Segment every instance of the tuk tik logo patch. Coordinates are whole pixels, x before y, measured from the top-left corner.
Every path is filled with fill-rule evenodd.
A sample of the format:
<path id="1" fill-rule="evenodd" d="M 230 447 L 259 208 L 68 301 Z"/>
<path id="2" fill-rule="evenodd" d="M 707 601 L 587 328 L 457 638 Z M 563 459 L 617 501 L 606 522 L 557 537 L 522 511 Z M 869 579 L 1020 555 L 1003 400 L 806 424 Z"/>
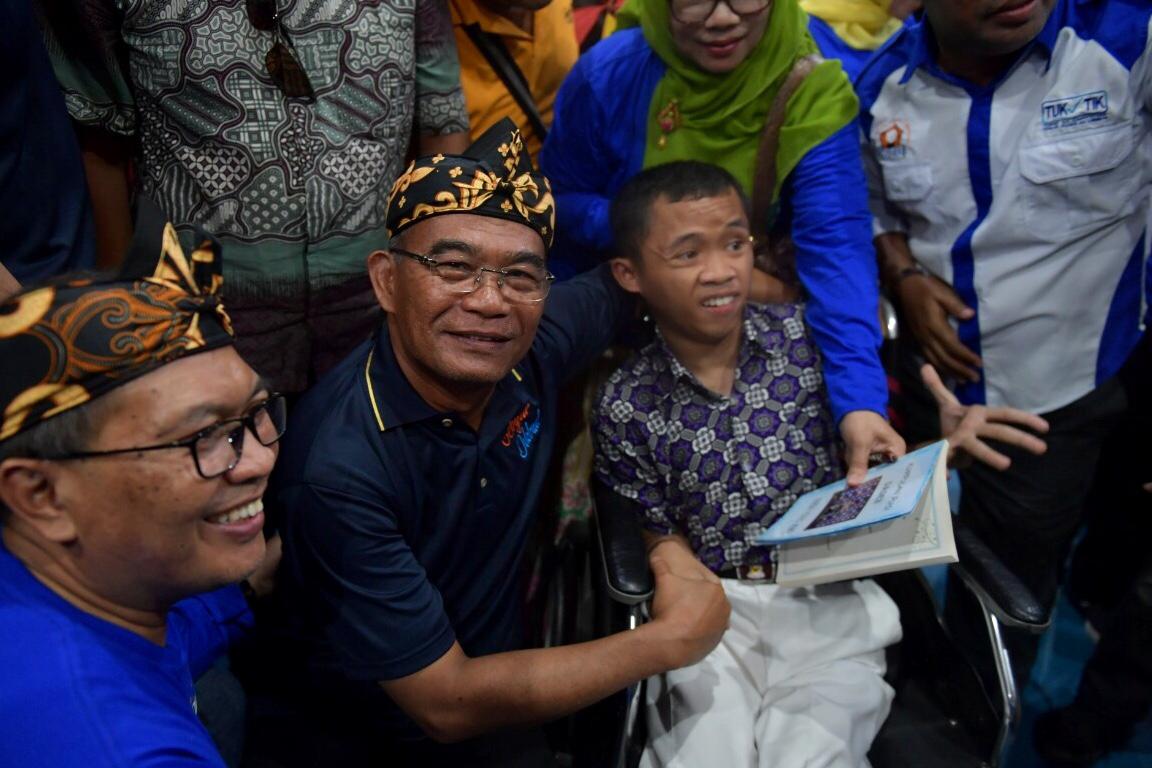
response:
<path id="1" fill-rule="evenodd" d="M 1041 106 L 1041 117 L 1043 129 L 1048 130 L 1070 127 L 1107 120 L 1108 111 L 1108 94 L 1104 91 L 1095 91 L 1064 98 L 1044 101 Z"/>

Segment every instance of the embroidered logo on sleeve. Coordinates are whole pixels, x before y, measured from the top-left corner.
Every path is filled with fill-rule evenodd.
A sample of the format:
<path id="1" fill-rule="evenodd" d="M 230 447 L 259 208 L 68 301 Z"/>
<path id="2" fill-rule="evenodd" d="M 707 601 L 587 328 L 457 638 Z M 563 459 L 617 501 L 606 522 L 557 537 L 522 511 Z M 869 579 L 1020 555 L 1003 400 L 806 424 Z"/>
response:
<path id="1" fill-rule="evenodd" d="M 1064 98 L 1044 101 L 1041 106 L 1042 127 L 1046 130 L 1065 128 L 1107 120 L 1108 111 L 1108 94 L 1104 91 L 1095 91 Z"/>

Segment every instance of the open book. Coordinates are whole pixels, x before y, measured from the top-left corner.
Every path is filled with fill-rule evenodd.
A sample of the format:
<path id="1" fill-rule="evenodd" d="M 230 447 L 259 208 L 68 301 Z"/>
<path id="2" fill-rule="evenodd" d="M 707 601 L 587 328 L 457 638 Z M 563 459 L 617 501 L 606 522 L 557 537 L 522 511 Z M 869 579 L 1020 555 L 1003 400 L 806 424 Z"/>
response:
<path id="1" fill-rule="evenodd" d="M 776 583 L 786 586 L 801 586 L 841 580 L 941 563 L 956 562 L 957 556 L 953 537 L 946 476 L 947 442 L 942 440 L 912 452 L 894 462 L 870 469 L 865 483 L 850 490 L 842 480 L 803 495 L 778 520 L 757 538 L 757 543 L 779 545 Z"/>

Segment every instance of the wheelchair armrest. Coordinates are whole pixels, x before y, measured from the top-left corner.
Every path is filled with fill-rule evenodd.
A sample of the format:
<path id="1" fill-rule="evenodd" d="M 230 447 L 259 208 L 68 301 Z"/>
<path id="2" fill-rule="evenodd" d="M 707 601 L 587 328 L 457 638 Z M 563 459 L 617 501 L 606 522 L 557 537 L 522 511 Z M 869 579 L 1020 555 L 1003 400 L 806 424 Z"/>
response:
<path id="1" fill-rule="evenodd" d="M 897 339 L 899 335 L 899 325 L 898 316 L 894 305 L 889 298 L 882 293 L 880 296 L 879 307 L 879 314 L 882 333 L 882 338 L 886 341 L 893 341 Z"/>
<path id="2" fill-rule="evenodd" d="M 1046 630 L 1050 622 L 1050 613 L 1019 578 L 1013 574 L 983 540 L 956 518 L 954 532 L 960 562 L 953 566 L 967 587 L 973 591 L 982 604 L 989 608 L 1003 625 L 1039 633 Z"/>
<path id="3" fill-rule="evenodd" d="M 641 512 L 638 503 L 619 495 L 593 478 L 592 485 L 595 503 L 595 515 L 597 538 L 604 566 L 604 576 L 609 594 L 615 600 L 626 605 L 637 605 L 649 599 L 654 591 L 653 577 L 649 569 L 647 553 L 639 522 Z"/>

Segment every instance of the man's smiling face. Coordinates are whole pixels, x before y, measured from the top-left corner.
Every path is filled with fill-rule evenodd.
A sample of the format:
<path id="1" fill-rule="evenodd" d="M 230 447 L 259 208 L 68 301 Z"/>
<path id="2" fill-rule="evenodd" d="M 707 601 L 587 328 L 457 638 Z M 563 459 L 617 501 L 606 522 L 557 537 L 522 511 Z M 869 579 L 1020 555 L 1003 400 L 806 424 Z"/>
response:
<path id="1" fill-rule="evenodd" d="M 467 294 L 454 292 L 425 266 L 410 257 L 393 255 L 369 261 L 380 302 L 387 312 L 392 345 L 403 370 L 419 391 L 423 382 L 440 391 L 465 393 L 497 384 L 527 355 L 543 312 L 544 302 L 526 303 L 509 301 L 493 273 L 484 271 L 479 287 Z M 459 262 L 492 269 L 543 268 L 546 248 L 539 235 L 528 226 L 503 219 L 471 214 L 451 214 L 430 217 L 408 228 L 399 238 L 402 249 L 442 262 Z"/>

